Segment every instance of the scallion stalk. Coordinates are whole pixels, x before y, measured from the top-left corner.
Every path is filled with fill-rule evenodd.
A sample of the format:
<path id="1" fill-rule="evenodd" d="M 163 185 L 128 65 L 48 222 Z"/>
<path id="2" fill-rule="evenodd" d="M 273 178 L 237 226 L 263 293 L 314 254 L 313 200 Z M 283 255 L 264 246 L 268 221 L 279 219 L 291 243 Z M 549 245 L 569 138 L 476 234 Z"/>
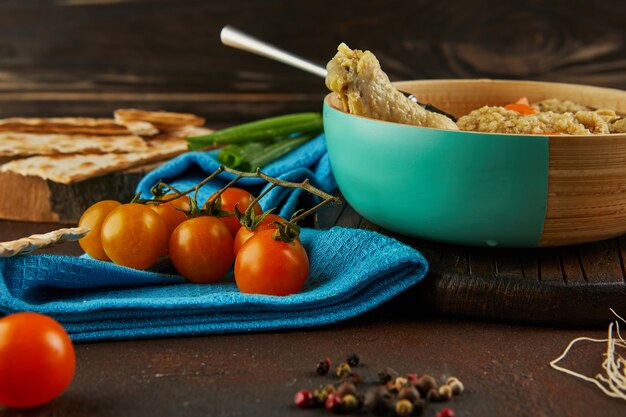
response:
<path id="1" fill-rule="evenodd" d="M 242 145 L 229 145 L 223 148 L 218 154 L 218 161 L 228 167 L 242 171 L 251 172 L 268 164 L 300 146 L 314 137 L 319 133 L 315 132 L 302 134 L 296 137 L 280 139 L 270 143 L 257 142 L 253 142 Z"/>
<path id="2" fill-rule="evenodd" d="M 187 138 L 189 150 L 195 150 L 222 145 L 235 144 L 242 144 L 252 142 L 261 142 L 274 140 L 281 137 L 288 137 L 292 134 L 297 133 L 317 133 L 321 132 L 323 128 L 321 113 L 298 113 L 289 115 L 268 118 L 220 130 L 207 135 Z"/>

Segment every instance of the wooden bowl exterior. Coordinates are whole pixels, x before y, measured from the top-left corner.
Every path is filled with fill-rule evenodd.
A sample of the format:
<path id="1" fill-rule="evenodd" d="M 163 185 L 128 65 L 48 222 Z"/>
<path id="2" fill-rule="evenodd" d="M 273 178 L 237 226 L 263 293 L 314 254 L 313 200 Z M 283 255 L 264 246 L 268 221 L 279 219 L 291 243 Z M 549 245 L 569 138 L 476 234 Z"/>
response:
<path id="1" fill-rule="evenodd" d="M 538 246 L 554 246 L 588 242 L 610 238 L 626 233 L 626 134 L 585 137 L 554 136 L 549 138 L 549 177 L 546 215 L 542 237 Z"/>
<path id="2" fill-rule="evenodd" d="M 536 246 L 557 246 L 601 240 L 621 235 L 626 233 L 626 134 L 585 136 L 547 136 L 549 151 L 547 205 L 542 235 Z M 550 98 L 557 98 L 571 100 L 591 107 L 612 109 L 621 114 L 626 114 L 626 91 L 589 86 L 544 82 L 491 80 L 420 80 L 394 83 L 400 90 L 412 93 L 422 101 L 431 103 L 457 116 L 461 116 L 485 105 L 504 105 L 525 95 L 532 102 Z"/>

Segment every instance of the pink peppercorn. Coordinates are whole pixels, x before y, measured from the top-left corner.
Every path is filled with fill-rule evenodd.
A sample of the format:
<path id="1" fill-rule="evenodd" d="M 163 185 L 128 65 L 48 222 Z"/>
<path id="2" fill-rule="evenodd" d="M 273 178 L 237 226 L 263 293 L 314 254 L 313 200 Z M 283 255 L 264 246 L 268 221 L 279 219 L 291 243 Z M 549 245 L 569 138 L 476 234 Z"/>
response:
<path id="1" fill-rule="evenodd" d="M 455 417 L 455 412 L 451 408 L 445 407 L 446 408 L 442 408 L 436 415 L 436 417 Z"/>
<path id="2" fill-rule="evenodd" d="M 313 396 L 310 391 L 305 389 L 301 389 L 301 390 L 297 392 L 294 396 L 294 403 L 298 408 L 304 409 L 308 408 L 312 405 L 313 401 Z"/>
<path id="3" fill-rule="evenodd" d="M 408 382 L 414 385 L 418 383 L 417 382 L 418 378 L 416 373 L 409 373 L 411 374 L 407 374 L 405 378 L 406 378 Z"/>
<path id="4" fill-rule="evenodd" d="M 328 396 L 325 402 L 325 408 L 332 411 L 337 409 L 341 406 L 342 402 L 341 398 L 337 392 L 333 391 Z"/>

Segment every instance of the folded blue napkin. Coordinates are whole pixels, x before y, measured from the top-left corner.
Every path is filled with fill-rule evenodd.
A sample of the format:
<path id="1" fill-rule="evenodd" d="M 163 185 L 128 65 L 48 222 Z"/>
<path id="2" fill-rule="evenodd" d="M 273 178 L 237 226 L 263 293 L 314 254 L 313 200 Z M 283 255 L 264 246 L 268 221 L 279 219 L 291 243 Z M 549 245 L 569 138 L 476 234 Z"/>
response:
<path id="1" fill-rule="evenodd" d="M 301 239 L 310 257 L 310 275 L 304 288 L 300 293 L 284 297 L 242 294 L 237 289 L 232 275 L 216 284 L 195 284 L 187 282 L 177 275 L 135 270 L 83 257 L 31 255 L 0 259 L 0 310 L 6 314 L 21 311 L 34 311 L 50 315 L 62 323 L 74 341 L 89 341 L 284 329 L 322 325 L 353 317 L 377 306 L 418 282 L 426 274 L 427 262 L 419 252 L 393 239 L 371 231 L 335 227 L 326 231 L 302 229 Z"/>
<path id="2" fill-rule="evenodd" d="M 322 134 L 282 157 L 263 167 L 262 171 L 271 176 L 285 181 L 300 182 L 308 178 L 313 186 L 330 193 L 334 191 L 337 187 L 331 168 L 325 144 L 325 138 Z M 181 191 L 193 187 L 217 169 L 220 165 L 217 159 L 218 150 L 206 152 L 191 152 L 183 154 L 146 175 L 140 182 L 137 189 L 146 198 L 150 198 L 150 190 L 160 179 Z M 292 189 L 276 187 L 260 200 L 261 206 L 265 209 L 275 207 L 281 209 L 273 213 L 289 218 L 296 208 L 303 205 L 308 193 L 300 189 Z M 198 194 L 198 203 L 203 204 L 212 193 L 225 185 L 236 176 L 224 172 L 205 186 L 201 188 Z M 261 178 L 242 178 L 237 183 L 237 187 L 244 188 L 258 196 L 263 188 L 269 185 Z"/>

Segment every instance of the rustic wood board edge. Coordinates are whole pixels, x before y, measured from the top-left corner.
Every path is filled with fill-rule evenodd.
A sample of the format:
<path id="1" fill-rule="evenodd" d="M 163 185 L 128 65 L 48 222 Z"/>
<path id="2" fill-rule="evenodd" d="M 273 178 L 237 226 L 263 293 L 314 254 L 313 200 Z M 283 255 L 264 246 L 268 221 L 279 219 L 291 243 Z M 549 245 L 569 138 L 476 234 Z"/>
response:
<path id="1" fill-rule="evenodd" d="M 626 304 L 626 286 L 618 283 L 608 284 L 561 285 L 554 283 L 549 284 L 533 283 L 503 277 L 463 276 L 452 274 L 442 274 L 436 271 L 428 274 L 426 278 L 403 294 L 398 301 L 411 304 L 417 311 L 443 313 L 455 316 L 486 319 L 511 323 L 528 324 L 558 325 L 570 327 L 589 326 L 606 327 L 615 317 L 608 308 L 619 309 Z"/>
<path id="2" fill-rule="evenodd" d="M 3 197 L 0 201 L 0 218 L 10 220 L 40 222 L 53 222 L 63 224 L 76 224 L 85 209 L 98 201 L 109 199 L 125 202 L 132 200 L 137 185 L 145 174 L 160 165 L 162 162 L 147 164 L 68 184 L 62 184 L 32 176 L 23 176 L 8 172 L 0 174 L 0 193 Z"/>

